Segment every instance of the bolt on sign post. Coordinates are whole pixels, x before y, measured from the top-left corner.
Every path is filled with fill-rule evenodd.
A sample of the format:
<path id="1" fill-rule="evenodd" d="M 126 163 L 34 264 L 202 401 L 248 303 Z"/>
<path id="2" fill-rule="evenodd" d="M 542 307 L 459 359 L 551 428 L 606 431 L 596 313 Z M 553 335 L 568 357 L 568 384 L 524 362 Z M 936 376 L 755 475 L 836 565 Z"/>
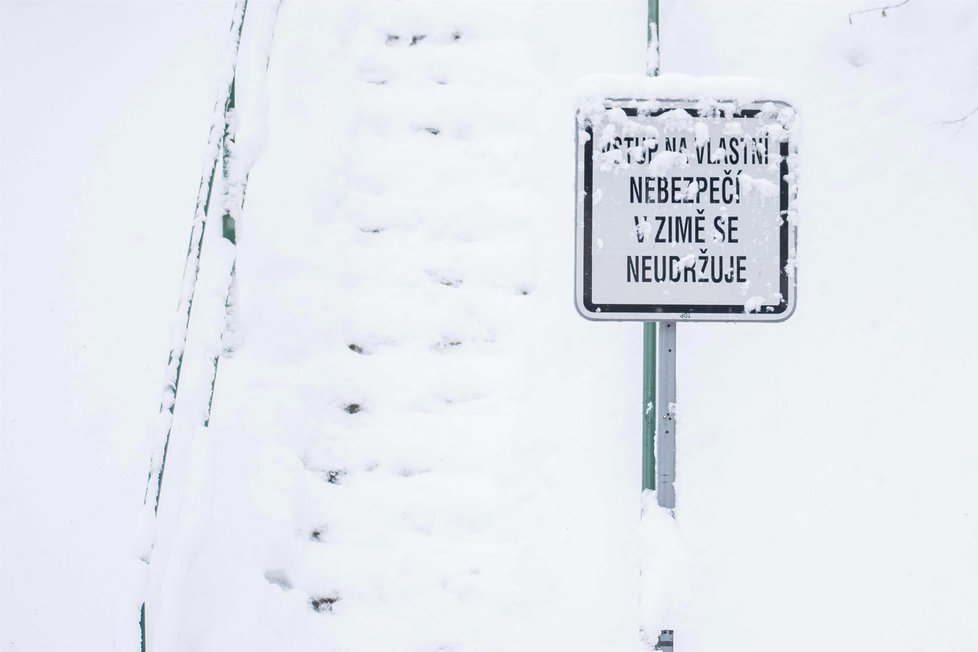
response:
<path id="1" fill-rule="evenodd" d="M 655 403 L 657 501 L 663 507 L 674 508 L 676 321 L 779 322 L 793 314 L 795 299 L 795 111 L 770 83 L 752 79 L 668 75 L 660 76 L 593 76 L 578 84 L 577 141 L 576 305 L 583 317 L 593 320 L 631 320 L 661 322 L 655 347 L 659 368 Z"/>

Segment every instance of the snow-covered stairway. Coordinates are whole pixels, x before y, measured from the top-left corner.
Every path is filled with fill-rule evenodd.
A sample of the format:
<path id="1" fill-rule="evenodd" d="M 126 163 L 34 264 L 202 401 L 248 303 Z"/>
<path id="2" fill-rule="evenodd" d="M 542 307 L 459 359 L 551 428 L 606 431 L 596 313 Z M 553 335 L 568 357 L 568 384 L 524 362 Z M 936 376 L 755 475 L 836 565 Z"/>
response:
<path id="1" fill-rule="evenodd" d="M 270 72 L 267 148 L 252 172 L 247 210 L 238 227 L 237 353 L 222 363 L 210 425 L 168 472 L 167 482 L 183 487 L 160 511 L 159 551 L 165 567 L 149 628 L 151 650 L 506 651 L 635 649 L 637 634 L 638 415 L 638 391 L 622 393 L 622 375 L 638 376 L 632 326 L 588 325 L 572 313 L 573 125 L 569 88 L 577 73 L 641 66 L 641 38 L 617 44 L 613 26 L 602 29 L 608 42 L 583 49 L 552 28 L 555 19 L 584 36 L 595 17 L 578 8 L 470 5 L 296 3 L 282 7 Z M 636 7 L 611 7 L 601 19 L 630 30 Z"/>

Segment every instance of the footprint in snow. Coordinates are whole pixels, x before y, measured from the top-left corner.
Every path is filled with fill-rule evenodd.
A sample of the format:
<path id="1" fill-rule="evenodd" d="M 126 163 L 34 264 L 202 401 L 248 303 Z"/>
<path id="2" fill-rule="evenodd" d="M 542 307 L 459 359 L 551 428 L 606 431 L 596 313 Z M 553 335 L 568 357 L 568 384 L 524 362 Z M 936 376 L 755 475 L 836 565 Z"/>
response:
<path id="1" fill-rule="evenodd" d="M 461 286 L 463 282 L 462 279 L 439 276 L 435 277 L 441 285 L 454 288 L 457 288 Z"/>
<path id="2" fill-rule="evenodd" d="M 463 343 L 458 340 L 452 340 L 444 339 L 434 344 L 434 349 L 441 351 L 447 350 L 458 347 Z"/>
<path id="3" fill-rule="evenodd" d="M 347 475 L 347 471 L 343 469 L 335 469 L 329 470 L 325 473 L 325 478 L 327 483 L 332 484 L 340 484 L 340 479 L 346 475 Z"/>
<path id="4" fill-rule="evenodd" d="M 395 46 L 400 44 L 402 40 L 401 35 L 392 34 L 386 34 L 385 44 L 389 46 Z M 407 43 L 408 47 L 415 46 L 427 38 L 427 34 L 417 34 L 411 36 L 409 41 Z"/>
<path id="5" fill-rule="evenodd" d="M 333 606 L 341 599 L 337 593 L 329 596 L 311 597 L 310 600 L 310 604 L 313 610 L 318 613 L 329 612 L 333 612 Z"/>

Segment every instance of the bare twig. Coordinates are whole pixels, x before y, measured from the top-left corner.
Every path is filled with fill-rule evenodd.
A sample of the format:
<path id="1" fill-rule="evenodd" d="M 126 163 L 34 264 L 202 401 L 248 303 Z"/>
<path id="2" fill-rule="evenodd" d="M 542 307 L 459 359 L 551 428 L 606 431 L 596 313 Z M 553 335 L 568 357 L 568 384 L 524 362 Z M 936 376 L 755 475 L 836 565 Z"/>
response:
<path id="1" fill-rule="evenodd" d="M 959 126 L 955 133 L 960 132 L 963 127 L 965 122 L 972 116 L 978 113 L 978 105 L 969 112 L 959 118 L 951 120 L 935 122 L 931 124 L 944 125 L 949 125 L 958 124 Z"/>
<path id="2" fill-rule="evenodd" d="M 887 13 L 887 10 L 899 7 L 907 4 L 911 0 L 901 0 L 903 1 L 891 5 L 876 7 L 858 11 L 852 12 L 848 15 L 850 24 L 853 24 L 853 16 L 860 14 L 880 11 L 882 17 L 886 17 Z"/>

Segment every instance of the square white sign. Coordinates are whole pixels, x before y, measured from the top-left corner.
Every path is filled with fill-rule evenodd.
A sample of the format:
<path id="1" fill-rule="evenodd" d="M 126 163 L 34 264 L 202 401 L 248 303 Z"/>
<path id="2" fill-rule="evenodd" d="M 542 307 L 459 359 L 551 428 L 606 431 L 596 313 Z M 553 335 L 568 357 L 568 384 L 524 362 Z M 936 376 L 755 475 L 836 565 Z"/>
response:
<path id="1" fill-rule="evenodd" d="M 794 201 L 796 192 L 792 167 L 795 149 L 792 141 L 795 113 L 791 106 L 781 101 L 735 102 L 696 100 L 631 100 L 608 100 L 580 108 L 577 115 L 577 308 L 585 318 L 598 320 L 783 321 L 794 312 L 796 291 Z"/>

